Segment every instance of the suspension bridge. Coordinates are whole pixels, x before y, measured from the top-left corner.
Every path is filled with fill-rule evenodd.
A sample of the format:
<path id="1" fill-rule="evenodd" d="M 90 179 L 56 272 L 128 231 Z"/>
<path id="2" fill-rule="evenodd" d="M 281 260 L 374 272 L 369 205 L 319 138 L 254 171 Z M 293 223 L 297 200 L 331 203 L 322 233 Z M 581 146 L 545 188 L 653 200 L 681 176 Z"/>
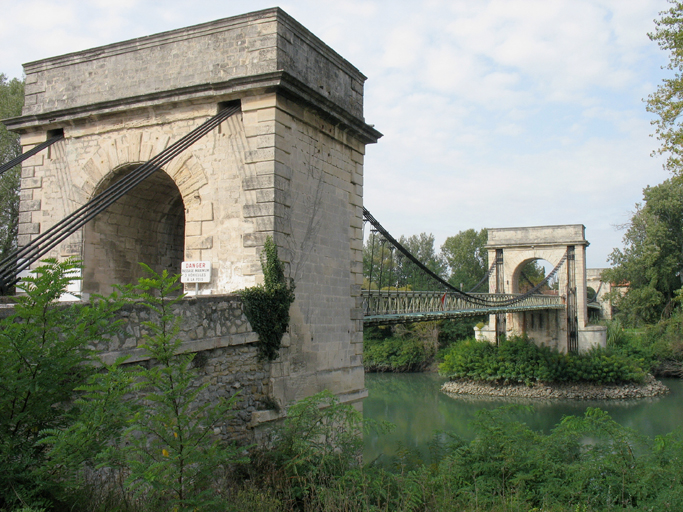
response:
<path id="1" fill-rule="evenodd" d="M 564 311 L 566 318 L 571 350 L 578 350 L 578 308 L 586 306 L 585 298 L 581 301 L 576 288 L 575 244 L 587 245 L 584 239 L 571 241 L 555 266 L 542 280 L 524 293 L 509 293 L 504 284 L 503 250 L 491 254 L 493 262 L 484 276 L 475 287 L 466 292 L 454 286 L 429 268 L 392 236 L 367 209 L 363 207 L 363 222 L 370 225 L 370 265 L 365 274 L 361 295 L 364 325 L 386 325 L 448 319 L 471 316 L 490 316 L 493 323 L 506 324 L 505 315 L 513 313 L 521 314 L 537 312 Z M 132 171 L 0 262 L 0 289 L 4 293 L 17 283 L 21 276 L 42 257 L 152 176 L 162 172 L 164 166 L 226 120 L 240 111 L 239 103 L 222 106 L 217 114 L 149 160 Z M 46 141 L 0 167 L 1 174 L 64 139 L 63 132 L 57 132 Z M 564 267 L 566 276 L 564 295 L 541 293 Z M 495 338 L 506 333 L 505 327 L 497 326 Z M 493 292 L 476 292 L 484 285 L 491 288 Z M 529 245 L 530 240 L 519 240 L 518 245 Z M 535 252 L 540 240 L 531 240 Z M 380 263 L 375 264 L 375 249 Z M 560 246 L 567 245 L 567 241 L 560 241 Z"/>
<path id="2" fill-rule="evenodd" d="M 566 254 L 546 277 L 523 294 L 502 293 L 476 293 L 477 289 L 487 284 L 493 274 L 495 281 L 500 261 L 494 261 L 482 279 L 468 292 L 459 289 L 434 272 L 412 254 L 375 219 L 369 211 L 363 208 L 364 221 L 371 225 L 369 267 L 362 295 L 363 299 L 364 323 L 368 325 L 384 325 L 506 313 L 562 309 L 566 307 L 561 297 L 539 293 L 555 277 L 566 260 Z M 375 248 L 378 249 L 379 269 L 375 263 Z M 396 272 L 394 268 L 401 268 L 401 273 Z M 385 253 L 390 256 L 386 262 Z M 414 287 L 423 289 L 418 292 Z M 385 277 L 385 260 L 387 265 Z"/>
<path id="3" fill-rule="evenodd" d="M 386 325 L 474 316 L 488 316 L 488 323 L 477 332 L 479 338 L 494 342 L 512 334 L 527 334 L 538 342 L 565 351 L 582 351 L 594 346 L 604 346 L 604 327 L 588 324 L 588 307 L 600 307 L 587 301 L 585 253 L 588 243 L 585 238 L 585 227 L 580 225 L 544 226 L 524 228 L 501 228 L 488 230 L 489 238 L 486 248 L 491 265 L 481 280 L 468 292 L 457 288 L 437 274 L 412 254 L 376 220 L 368 210 L 364 209 L 364 221 L 370 225 L 366 271 L 362 294 L 365 325 Z M 540 258 L 556 265 L 544 278 L 524 292 L 520 292 L 524 266 Z M 478 292 L 485 284 L 489 292 Z M 552 281 L 558 290 L 549 290 Z"/>

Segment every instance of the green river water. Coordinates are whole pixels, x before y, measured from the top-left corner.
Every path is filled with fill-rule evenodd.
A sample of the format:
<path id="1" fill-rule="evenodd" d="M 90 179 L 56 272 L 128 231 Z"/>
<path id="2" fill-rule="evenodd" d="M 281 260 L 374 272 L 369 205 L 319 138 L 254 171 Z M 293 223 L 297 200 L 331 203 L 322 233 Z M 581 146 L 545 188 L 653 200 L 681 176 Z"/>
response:
<path id="1" fill-rule="evenodd" d="M 440 391 L 441 384 L 446 380 L 433 373 L 381 374 L 366 374 L 366 384 L 369 394 L 363 405 L 365 418 L 388 421 L 397 426 L 392 433 L 380 435 L 370 434 L 365 436 L 364 459 L 369 462 L 381 454 L 392 455 L 399 444 L 424 451 L 436 431 L 451 432 L 470 440 L 475 434 L 469 425 L 478 410 L 513 403 L 534 405 L 534 413 L 519 412 L 516 417 L 533 429 L 548 432 L 566 415 L 583 415 L 587 407 L 598 407 L 609 412 L 613 419 L 622 425 L 632 428 L 650 437 L 670 432 L 683 424 L 683 380 L 673 379 L 661 379 L 671 391 L 667 396 L 639 400 L 599 401 L 496 399 L 480 397 L 465 397 L 453 398 Z"/>

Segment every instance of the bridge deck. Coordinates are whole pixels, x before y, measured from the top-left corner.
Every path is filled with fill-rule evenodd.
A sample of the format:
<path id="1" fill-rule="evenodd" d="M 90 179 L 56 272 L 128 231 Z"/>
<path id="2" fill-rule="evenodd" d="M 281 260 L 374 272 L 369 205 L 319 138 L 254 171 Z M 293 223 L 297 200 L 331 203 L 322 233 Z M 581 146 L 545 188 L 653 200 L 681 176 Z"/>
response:
<path id="1" fill-rule="evenodd" d="M 512 294 L 471 294 L 475 299 L 486 300 L 488 304 L 475 304 L 466 298 L 456 294 L 427 291 L 375 291 L 363 290 L 361 294 L 363 299 L 364 325 L 380 325 L 417 322 L 471 316 L 485 315 L 499 313 L 561 309 L 566 307 L 562 298 L 554 295 L 531 295 L 512 305 L 506 303 L 520 295 Z"/>

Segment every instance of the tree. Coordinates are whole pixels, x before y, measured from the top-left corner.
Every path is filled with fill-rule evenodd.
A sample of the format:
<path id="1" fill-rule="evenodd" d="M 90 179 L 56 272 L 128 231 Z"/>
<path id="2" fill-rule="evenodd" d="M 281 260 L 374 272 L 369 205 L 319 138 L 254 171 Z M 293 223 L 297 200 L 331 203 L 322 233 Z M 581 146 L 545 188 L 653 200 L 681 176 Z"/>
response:
<path id="1" fill-rule="evenodd" d="M 16 246 L 18 219 L 20 174 L 20 167 L 18 166 L 0 176 L 0 259 L 4 259 Z M 24 98 L 24 82 L 17 79 L 8 80 L 4 74 L 0 73 L 0 119 L 17 116 L 21 114 Z M 18 135 L 8 132 L 4 125 L 0 122 L 0 166 L 21 154 L 21 148 Z"/>
<path id="2" fill-rule="evenodd" d="M 49 494 L 51 483 L 38 473 L 45 460 L 45 448 L 37 444 L 44 430 L 63 428 L 71 422 L 77 409 L 72 401 L 76 390 L 94 370 L 93 366 L 85 363 L 90 359 L 91 346 L 116 330 L 120 324 L 113 317 L 122 304 L 118 297 L 102 298 L 93 297 L 89 304 L 58 305 L 59 298 L 73 278 L 73 272 L 78 266 L 75 261 L 58 262 L 49 258 L 17 287 L 26 293 L 17 297 L 14 313 L 0 322 L 0 511 L 25 503 L 39 503 Z"/>
<path id="3" fill-rule="evenodd" d="M 644 188 L 644 204 L 638 204 L 623 239 L 624 249 L 614 249 L 609 258 L 614 267 L 604 272 L 605 277 L 615 284 L 628 283 L 628 290 L 623 297 L 614 291 L 611 297 L 623 320 L 629 324 L 652 323 L 670 314 L 675 303 L 676 291 L 681 288 L 683 273 L 683 177 L 678 176 L 670 179 L 657 186 Z"/>
<path id="4" fill-rule="evenodd" d="M 665 78 L 654 93 L 647 98 L 647 110 L 659 117 L 651 123 L 655 126 L 655 133 L 661 144 L 656 153 L 669 155 L 664 167 L 676 175 L 683 173 L 683 124 L 681 120 L 681 115 L 683 111 L 683 78 L 680 73 L 683 69 L 683 1 L 669 0 L 671 7 L 668 11 L 662 11 L 660 20 L 655 20 L 656 30 L 648 35 L 652 41 L 656 41 L 661 49 L 669 52 L 669 62 L 664 68 L 674 72 L 673 78 Z"/>
<path id="5" fill-rule="evenodd" d="M 442 254 L 449 268 L 449 282 L 457 287 L 462 286 L 466 292 L 474 287 L 484 276 L 488 270 L 489 265 L 487 252 L 484 247 L 488 239 L 488 233 L 486 228 L 479 231 L 472 229 L 460 232 L 456 235 L 447 238 L 441 248 Z M 486 282 L 478 291 L 488 291 Z"/>
<path id="6" fill-rule="evenodd" d="M 396 250 L 385 238 L 380 235 L 373 233 L 364 245 L 363 255 L 364 277 L 364 288 L 374 290 L 387 288 L 393 288 L 397 286 L 396 271 L 398 266 L 394 258 L 396 254 Z"/>
<path id="7" fill-rule="evenodd" d="M 545 268 L 539 264 L 538 260 L 532 260 L 525 265 L 520 272 L 519 281 L 519 292 L 524 293 L 535 287 L 537 285 L 545 278 Z M 547 287 L 542 288 L 546 289 Z"/>
<path id="8" fill-rule="evenodd" d="M 208 381 L 198 386 L 195 381 L 197 372 L 192 363 L 195 354 L 183 353 L 179 336 L 182 317 L 173 311 L 173 306 L 181 301 L 179 275 L 169 276 L 166 270 L 159 274 L 143 264 L 148 277 L 141 278 L 134 289 L 140 299 L 140 304 L 151 312 L 154 321 L 142 322 L 149 333 L 143 335 L 141 346 L 155 363 L 139 369 L 135 378 L 142 390 L 133 402 L 134 409 L 123 436 L 122 454 L 130 472 L 126 482 L 140 494 L 155 498 L 167 503 L 169 509 L 180 511 L 194 511 L 208 508 L 217 496 L 211 482 L 225 464 L 247 460 L 239 455 L 240 450 L 231 444 L 222 443 L 214 433 L 214 429 L 230 417 L 237 394 L 226 400 L 220 399 L 215 402 L 200 399 L 202 393 L 209 385 Z"/>
<path id="9" fill-rule="evenodd" d="M 364 275 L 367 281 L 366 287 L 370 286 L 374 289 L 382 288 L 418 290 L 433 290 L 437 284 L 426 273 L 380 236 L 372 234 L 364 246 Z M 431 271 L 440 276 L 446 272 L 446 266 L 444 260 L 436 251 L 434 245 L 435 239 L 433 234 L 422 233 L 408 237 L 401 236 L 398 241 L 402 246 Z"/>
<path id="10" fill-rule="evenodd" d="M 420 233 L 419 235 L 413 235 L 407 238 L 402 235 L 399 239 L 399 243 L 409 251 L 419 261 L 430 270 L 439 276 L 443 276 L 446 272 L 447 267 L 441 255 L 437 253 L 434 246 L 435 238 L 433 234 Z M 401 254 L 397 259 L 399 266 L 397 273 L 398 275 L 398 281 L 410 285 L 413 290 L 434 290 L 436 285 L 433 279 L 429 278 L 421 269 Z"/>

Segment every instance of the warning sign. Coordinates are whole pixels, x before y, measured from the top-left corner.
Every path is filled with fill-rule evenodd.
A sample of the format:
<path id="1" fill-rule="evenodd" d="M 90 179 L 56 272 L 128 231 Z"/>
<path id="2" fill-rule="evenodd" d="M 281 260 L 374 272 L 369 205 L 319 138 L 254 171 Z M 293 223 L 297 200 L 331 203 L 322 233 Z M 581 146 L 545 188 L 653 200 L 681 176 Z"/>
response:
<path id="1" fill-rule="evenodd" d="M 193 262 L 182 262 L 181 267 L 181 283 L 209 283 L 211 278 L 211 262 L 207 261 L 195 261 Z"/>

